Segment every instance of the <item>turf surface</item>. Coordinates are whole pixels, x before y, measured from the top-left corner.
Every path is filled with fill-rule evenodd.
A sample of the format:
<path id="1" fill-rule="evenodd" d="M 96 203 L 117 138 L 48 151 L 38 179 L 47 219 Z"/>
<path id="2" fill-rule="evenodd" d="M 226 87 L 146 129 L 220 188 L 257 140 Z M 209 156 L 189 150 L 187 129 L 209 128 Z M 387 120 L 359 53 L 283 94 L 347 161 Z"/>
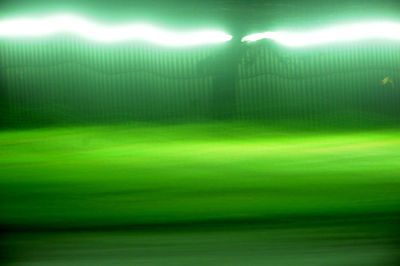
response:
<path id="1" fill-rule="evenodd" d="M 400 208 L 400 130 L 391 128 L 355 130 L 306 130 L 247 123 L 214 123 L 170 125 L 140 124 L 125 126 L 98 126 L 11 130 L 0 132 L 0 223 L 8 228 L 44 228 L 48 229 L 110 227 L 154 224 L 173 224 L 248 221 L 260 221 L 285 217 L 355 216 L 397 213 Z"/>

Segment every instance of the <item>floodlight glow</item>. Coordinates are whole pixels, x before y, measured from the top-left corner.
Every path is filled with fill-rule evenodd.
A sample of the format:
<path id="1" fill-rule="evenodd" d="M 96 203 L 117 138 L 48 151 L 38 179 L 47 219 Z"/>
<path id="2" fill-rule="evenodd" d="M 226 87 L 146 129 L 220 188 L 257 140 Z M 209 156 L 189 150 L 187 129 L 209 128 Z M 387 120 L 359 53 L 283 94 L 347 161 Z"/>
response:
<path id="1" fill-rule="evenodd" d="M 59 33 L 71 33 L 79 35 L 95 41 L 108 42 L 113 42 L 132 41 L 139 40 L 167 46 L 192 46 L 217 43 L 225 42 L 231 40 L 232 36 L 217 30 L 204 30 L 190 33 L 186 32 L 171 32 L 145 24 L 131 25 L 108 26 L 96 24 L 74 15 L 58 15 L 40 19 L 24 18 L 0 20 L 0 38 L 38 37 Z"/>
<path id="2" fill-rule="evenodd" d="M 264 39 L 271 39 L 282 45 L 292 47 L 298 47 L 316 45 L 339 42 L 363 40 L 364 39 L 377 39 L 400 40 L 400 23 L 379 22 L 374 23 L 363 23 L 344 26 L 329 27 L 325 29 L 308 32 L 266 32 L 253 34 L 246 36 L 242 39 L 242 42 L 252 42 Z"/>

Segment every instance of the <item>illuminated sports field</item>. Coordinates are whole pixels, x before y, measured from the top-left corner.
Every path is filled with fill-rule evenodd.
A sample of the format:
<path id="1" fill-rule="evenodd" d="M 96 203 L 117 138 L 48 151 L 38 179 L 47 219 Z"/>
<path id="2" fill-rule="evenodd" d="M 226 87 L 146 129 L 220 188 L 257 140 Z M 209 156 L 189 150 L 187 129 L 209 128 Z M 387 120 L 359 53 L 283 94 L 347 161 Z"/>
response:
<path id="1" fill-rule="evenodd" d="M 0 4 L 0 265 L 83 265 L 271 265 L 392 266 L 400 264 L 400 16 L 400 5 L 391 0 L 349 1 L 340 0 L 325 4 L 312 0 L 225 0 L 209 1 L 69 0 L 12 0 Z"/>

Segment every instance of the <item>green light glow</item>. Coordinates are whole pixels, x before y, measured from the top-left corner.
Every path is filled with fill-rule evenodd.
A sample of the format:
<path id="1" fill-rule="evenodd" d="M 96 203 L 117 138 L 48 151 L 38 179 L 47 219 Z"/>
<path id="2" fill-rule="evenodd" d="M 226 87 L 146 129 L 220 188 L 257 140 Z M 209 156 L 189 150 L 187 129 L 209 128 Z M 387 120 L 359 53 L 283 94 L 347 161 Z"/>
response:
<path id="1" fill-rule="evenodd" d="M 232 39 L 232 36 L 219 30 L 203 30 L 195 32 L 170 32 L 166 30 L 146 24 L 131 24 L 112 26 L 101 25 L 75 15 L 61 14 L 39 19 L 29 18 L 24 18 L 6 19 L 0 21 L 0 38 L 39 37 L 59 33 L 73 33 L 95 41 L 106 42 L 139 41 L 144 41 L 160 45 L 169 46 L 193 46 L 226 42 Z"/>
<path id="2" fill-rule="evenodd" d="M 382 22 L 370 22 L 368 23 L 362 23 L 347 25 L 335 26 L 309 32 L 284 32 L 282 31 L 257 33 L 246 36 L 242 40 L 242 42 L 252 42 L 264 39 L 271 39 L 282 45 L 290 47 L 299 47 L 341 42 L 355 41 L 367 39 L 377 39 L 400 40 L 400 23 Z"/>

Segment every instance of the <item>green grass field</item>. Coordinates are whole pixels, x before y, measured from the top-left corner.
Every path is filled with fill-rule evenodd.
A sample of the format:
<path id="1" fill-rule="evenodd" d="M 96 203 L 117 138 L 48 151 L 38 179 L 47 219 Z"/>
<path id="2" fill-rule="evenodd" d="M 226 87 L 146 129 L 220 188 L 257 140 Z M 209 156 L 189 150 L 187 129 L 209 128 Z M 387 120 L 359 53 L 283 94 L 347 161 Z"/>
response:
<path id="1" fill-rule="evenodd" d="M 400 193 L 400 129 L 391 127 L 348 129 L 307 129 L 295 124 L 275 126 L 244 122 L 211 122 L 194 124 L 142 124 L 105 126 L 66 127 L 35 129 L 3 130 L 0 134 L 0 221 L 5 236 L 0 242 L 0 261 L 6 265 L 221 265 L 398 265 Z"/>
<path id="2" fill-rule="evenodd" d="M 290 217 L 357 215 L 388 213 L 397 213 L 400 209 L 400 131 L 392 128 L 361 130 L 306 130 L 246 123 L 214 123 L 174 125 L 150 125 L 70 127 L 4 131 L 0 132 L 0 188 L 1 192 L 0 221 L 4 226 L 19 228 L 72 228 L 132 226 L 141 224 L 210 223 L 221 221 L 252 221 Z"/>

